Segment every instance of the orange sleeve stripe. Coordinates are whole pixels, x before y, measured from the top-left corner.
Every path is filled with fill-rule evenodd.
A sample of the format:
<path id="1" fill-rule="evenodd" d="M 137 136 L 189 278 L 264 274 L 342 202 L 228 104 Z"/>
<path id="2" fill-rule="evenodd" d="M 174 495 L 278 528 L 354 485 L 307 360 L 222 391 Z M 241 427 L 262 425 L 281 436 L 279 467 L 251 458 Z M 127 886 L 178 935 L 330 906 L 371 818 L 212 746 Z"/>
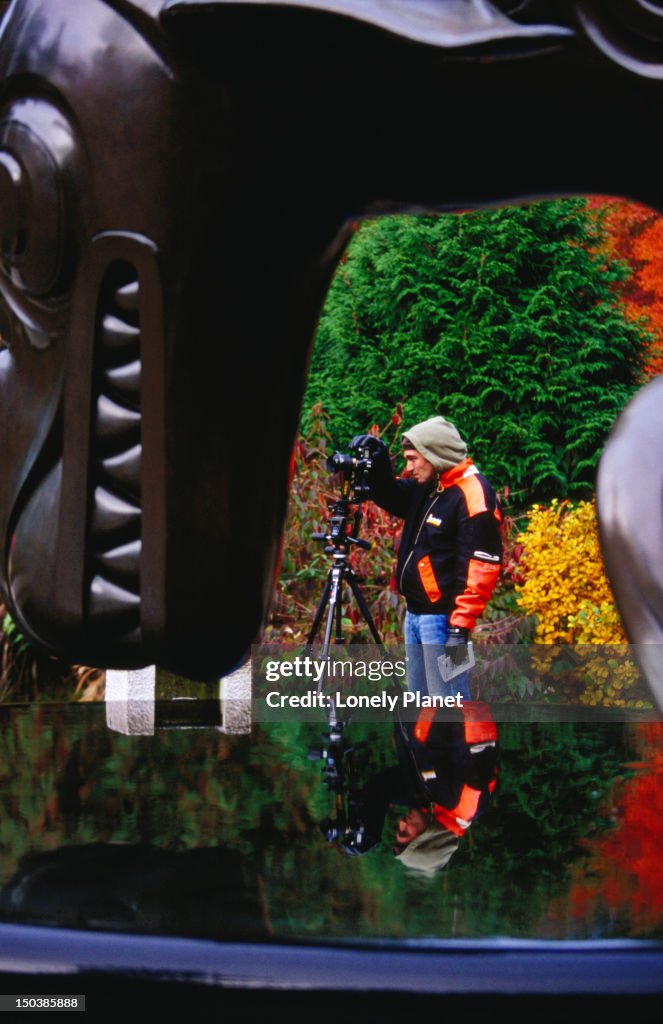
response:
<path id="1" fill-rule="evenodd" d="M 497 564 L 484 562 L 478 559 L 471 558 L 468 564 L 467 589 L 475 592 L 481 596 L 487 601 L 490 597 L 497 583 L 501 567 Z"/>
<path id="2" fill-rule="evenodd" d="M 465 827 L 458 824 L 454 815 L 446 809 L 440 805 L 433 805 L 433 815 L 438 824 L 457 836 L 462 836 L 465 831 Z"/>
<path id="3" fill-rule="evenodd" d="M 481 795 L 481 791 L 473 788 L 466 784 L 463 787 L 460 799 L 455 808 L 451 811 L 456 817 L 469 822 L 476 816 Z"/>
<path id="4" fill-rule="evenodd" d="M 477 619 L 483 611 L 485 607 L 485 602 L 476 595 L 464 594 L 457 601 L 456 607 L 452 613 L 449 620 L 451 626 L 463 628 L 471 631 L 474 627 Z"/>
<path id="5" fill-rule="evenodd" d="M 486 721 L 466 721 L 464 730 L 466 743 L 470 745 L 497 741 L 497 730 L 494 720 Z"/>
<path id="6" fill-rule="evenodd" d="M 488 511 L 484 491 L 476 475 L 471 475 L 458 481 L 458 485 L 463 492 L 467 505 L 469 516 L 472 517 L 480 513 Z"/>
<path id="7" fill-rule="evenodd" d="M 469 824 L 476 815 L 482 792 L 464 784 L 459 801 L 456 807 L 450 810 L 438 804 L 433 805 L 433 816 L 440 825 L 457 835 L 462 835 Z M 466 824 L 460 824 L 461 820 Z"/>
<path id="8" fill-rule="evenodd" d="M 469 629 L 473 628 L 478 617 L 483 611 L 498 581 L 500 570 L 500 565 L 491 564 L 475 559 L 470 559 L 468 565 L 468 572 L 466 590 L 456 600 L 456 606 L 450 617 L 450 625 Z"/>
<path id="9" fill-rule="evenodd" d="M 427 596 L 431 602 L 436 602 L 442 597 L 442 593 L 438 585 L 434 572 L 430 556 L 426 556 L 418 562 L 418 569 L 420 578 Z"/>
<path id="10" fill-rule="evenodd" d="M 465 723 L 465 740 L 470 745 L 477 743 L 493 741 L 497 741 L 497 728 L 491 713 L 490 706 L 484 701 L 465 701 L 463 707 L 463 715 Z"/>
<path id="11" fill-rule="evenodd" d="M 414 735 L 417 740 L 424 743 L 429 735 L 430 729 L 437 712 L 437 708 L 431 707 L 422 709 L 414 729 Z"/>
<path id="12" fill-rule="evenodd" d="M 467 717 L 464 723 L 464 735 L 467 745 L 497 741 L 497 728 L 495 722 L 490 716 L 490 711 L 486 704 L 481 711 L 487 717 L 480 719 Z M 414 729 L 415 738 L 422 743 L 428 738 L 431 726 L 437 714 L 437 708 L 429 707 L 421 710 Z M 471 702 L 467 702 L 466 708 L 470 706 Z"/>

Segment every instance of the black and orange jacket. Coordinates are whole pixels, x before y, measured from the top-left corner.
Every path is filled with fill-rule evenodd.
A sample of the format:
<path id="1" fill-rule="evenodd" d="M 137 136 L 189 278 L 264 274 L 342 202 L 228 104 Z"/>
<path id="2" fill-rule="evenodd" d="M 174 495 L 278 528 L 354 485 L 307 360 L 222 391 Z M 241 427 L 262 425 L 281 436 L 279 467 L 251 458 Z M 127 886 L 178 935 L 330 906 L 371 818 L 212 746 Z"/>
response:
<path id="1" fill-rule="evenodd" d="M 489 808 L 497 780 L 498 746 L 497 728 L 487 705 L 482 702 L 465 701 L 461 715 L 450 715 L 437 709 L 423 709 L 416 723 L 400 723 L 401 734 L 399 746 L 402 760 L 411 759 L 411 765 L 417 775 L 424 799 L 424 805 L 429 807 L 438 824 L 459 836 Z"/>
<path id="2" fill-rule="evenodd" d="M 439 484 L 420 484 L 409 478 L 394 478 L 387 472 L 376 473 L 371 483 L 371 499 L 386 511 L 405 519 L 398 555 L 396 581 L 398 589 L 404 596 L 409 610 L 417 614 L 439 613 L 448 615 L 450 625 L 472 630 L 489 599 L 498 580 L 502 560 L 501 513 L 494 489 L 478 471 L 470 458 L 440 475 Z"/>
<path id="3" fill-rule="evenodd" d="M 366 829 L 364 849 L 371 849 L 380 839 L 388 807 L 393 804 L 429 810 L 440 825 L 457 836 L 463 835 L 469 826 L 489 810 L 497 783 L 499 754 L 497 727 L 486 703 L 466 701 L 461 711 L 429 708 L 423 709 L 415 722 L 398 721 L 394 728 L 394 741 L 399 763 L 386 768 L 371 777 L 361 791 L 353 794 L 353 809 Z"/>

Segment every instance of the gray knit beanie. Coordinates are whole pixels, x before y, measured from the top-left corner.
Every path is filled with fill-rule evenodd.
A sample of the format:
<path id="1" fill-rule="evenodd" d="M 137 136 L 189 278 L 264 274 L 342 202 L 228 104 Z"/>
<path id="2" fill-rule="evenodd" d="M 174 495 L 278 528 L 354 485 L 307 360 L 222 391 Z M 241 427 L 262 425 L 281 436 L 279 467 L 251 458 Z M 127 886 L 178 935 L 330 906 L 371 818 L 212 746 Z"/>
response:
<path id="1" fill-rule="evenodd" d="M 412 840 L 407 846 L 396 854 L 402 864 L 409 869 L 429 876 L 434 874 L 447 865 L 449 861 L 458 848 L 460 839 L 433 820 L 423 832 Z"/>
<path id="2" fill-rule="evenodd" d="M 413 447 L 431 463 L 438 471 L 442 472 L 459 464 L 467 456 L 467 447 L 455 426 L 442 416 L 435 416 L 415 425 L 403 434 L 403 447 Z"/>

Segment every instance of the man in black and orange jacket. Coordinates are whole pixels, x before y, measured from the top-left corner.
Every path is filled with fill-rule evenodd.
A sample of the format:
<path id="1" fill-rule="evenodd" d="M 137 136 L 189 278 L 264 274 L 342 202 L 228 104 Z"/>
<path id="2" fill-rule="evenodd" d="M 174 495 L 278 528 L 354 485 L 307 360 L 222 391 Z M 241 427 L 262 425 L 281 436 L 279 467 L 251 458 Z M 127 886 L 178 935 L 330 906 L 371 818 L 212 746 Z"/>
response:
<path id="1" fill-rule="evenodd" d="M 458 665 L 464 662 L 470 636 L 496 585 L 502 561 L 501 514 L 495 490 L 467 455 L 467 446 L 454 425 L 440 415 L 417 424 L 402 435 L 407 476 L 395 479 L 385 444 L 371 435 L 362 435 L 352 440 L 351 449 L 371 445 L 374 452 L 369 478 L 371 499 L 386 511 L 405 519 L 398 554 L 395 581 L 406 601 L 405 642 L 408 652 L 408 685 L 411 690 L 432 694 L 460 693 L 466 699 L 471 698 L 466 675 L 452 679 L 446 688 L 438 672 L 438 658 L 442 650 Z"/>
<path id="2" fill-rule="evenodd" d="M 355 854 L 368 852 L 380 842 L 388 809 L 400 805 L 408 809 L 399 819 L 392 849 L 402 866 L 430 876 L 447 865 L 468 828 L 489 809 L 498 777 L 498 730 L 487 705 L 481 702 L 466 702 L 460 710 L 423 708 L 415 722 L 398 721 L 394 728 L 394 740 L 399 764 L 387 767 L 370 778 L 361 789 L 351 794 L 353 819 L 362 826 L 350 833 L 350 840 L 343 843 L 345 852 Z"/>

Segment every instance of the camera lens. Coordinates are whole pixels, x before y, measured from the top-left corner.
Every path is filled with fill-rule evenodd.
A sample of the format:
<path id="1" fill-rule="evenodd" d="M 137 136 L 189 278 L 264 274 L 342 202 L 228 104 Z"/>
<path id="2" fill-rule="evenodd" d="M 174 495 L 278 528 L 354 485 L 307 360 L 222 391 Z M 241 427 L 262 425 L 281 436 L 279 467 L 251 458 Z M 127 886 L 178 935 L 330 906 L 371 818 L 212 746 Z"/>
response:
<path id="1" fill-rule="evenodd" d="M 348 475 L 352 472 L 355 462 L 354 457 L 338 452 L 337 452 L 332 456 L 331 461 L 336 471 L 342 471 Z"/>

